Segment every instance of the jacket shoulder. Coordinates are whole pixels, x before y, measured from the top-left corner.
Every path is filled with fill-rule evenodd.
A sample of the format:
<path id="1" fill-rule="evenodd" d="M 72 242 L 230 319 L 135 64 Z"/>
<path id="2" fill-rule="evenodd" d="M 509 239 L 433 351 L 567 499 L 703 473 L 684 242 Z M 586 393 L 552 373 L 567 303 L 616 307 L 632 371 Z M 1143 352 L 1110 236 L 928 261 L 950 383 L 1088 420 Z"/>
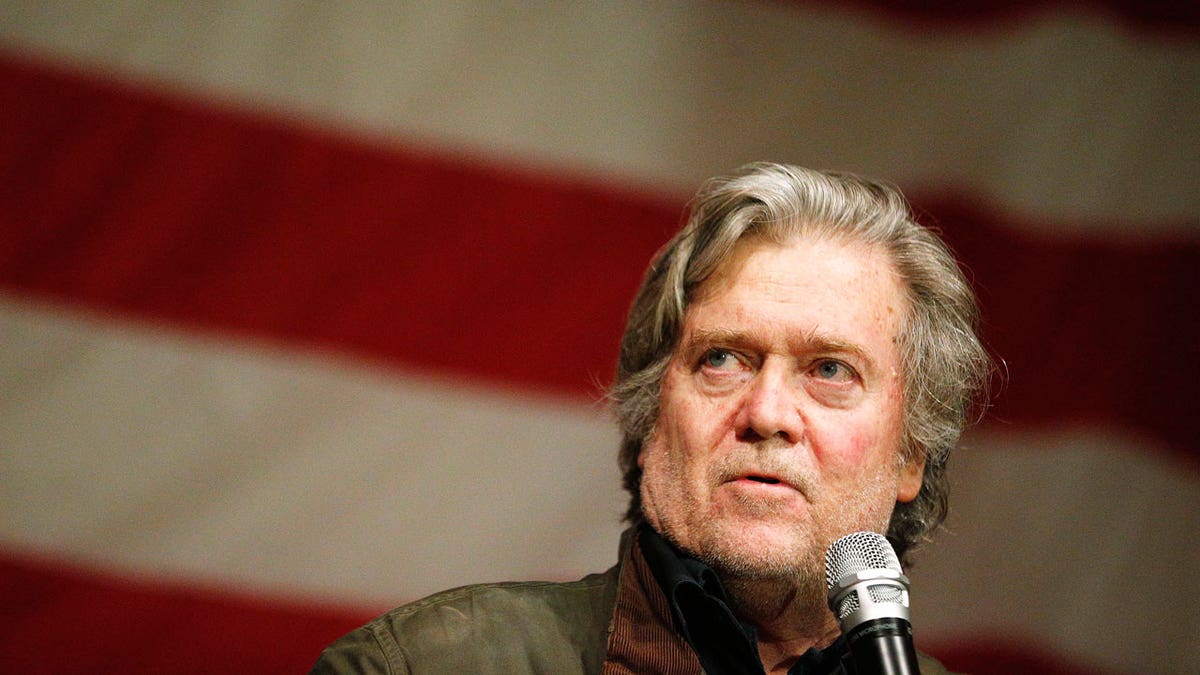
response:
<path id="1" fill-rule="evenodd" d="M 616 590 L 616 567 L 603 574 L 594 574 L 572 582 L 513 582 L 471 585 L 445 591 L 396 608 L 338 640 L 323 652 L 312 673 L 324 673 L 559 672 L 599 672 Z"/>

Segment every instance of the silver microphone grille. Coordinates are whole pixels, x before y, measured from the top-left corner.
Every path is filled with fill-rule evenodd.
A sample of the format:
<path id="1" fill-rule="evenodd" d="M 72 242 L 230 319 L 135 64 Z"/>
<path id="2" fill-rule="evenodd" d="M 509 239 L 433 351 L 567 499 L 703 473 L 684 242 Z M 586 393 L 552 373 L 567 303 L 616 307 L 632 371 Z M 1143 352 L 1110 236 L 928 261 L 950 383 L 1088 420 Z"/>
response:
<path id="1" fill-rule="evenodd" d="M 907 579 L 903 576 L 901 566 L 892 546 L 885 537 L 873 532 L 857 532 L 841 537 L 830 546 L 826 555 L 826 578 L 830 596 L 831 608 L 840 621 L 861 610 L 865 610 L 867 605 L 873 606 L 897 605 L 907 611 L 908 604 L 907 589 Z M 873 580 L 867 581 L 857 574 L 872 570 L 873 574 L 861 575 Z M 873 572 L 886 569 L 882 576 Z M 860 592 L 866 592 L 866 597 L 860 597 Z M 894 573 L 896 579 L 886 573 Z"/>
<path id="2" fill-rule="evenodd" d="M 869 569 L 887 569 L 902 572 L 901 566 L 892 546 L 885 537 L 877 533 L 864 531 L 848 534 L 835 541 L 829 548 L 826 555 L 826 571 L 827 587 L 831 589 L 842 577 Z"/>

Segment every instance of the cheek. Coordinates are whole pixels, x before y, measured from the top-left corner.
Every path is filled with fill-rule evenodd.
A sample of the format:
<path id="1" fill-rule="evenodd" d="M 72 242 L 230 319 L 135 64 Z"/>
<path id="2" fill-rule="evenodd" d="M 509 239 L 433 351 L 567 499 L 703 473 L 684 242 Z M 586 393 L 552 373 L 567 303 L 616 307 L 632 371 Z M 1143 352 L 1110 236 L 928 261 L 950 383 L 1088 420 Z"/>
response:
<path id="1" fill-rule="evenodd" d="M 825 433 L 813 440 L 820 462 L 831 475 L 852 477 L 875 476 L 895 473 L 897 466 L 896 434 L 890 430 L 873 425 L 841 422 L 827 425 Z"/>
<path id="2" fill-rule="evenodd" d="M 880 436 L 878 429 L 856 418 L 836 415 L 819 422 L 810 419 L 808 432 L 817 453 L 824 464 L 854 466 L 858 466 L 868 461 L 878 444 Z"/>
<path id="3" fill-rule="evenodd" d="M 903 429 L 903 396 L 898 378 L 894 378 L 879 404 L 871 416 L 872 422 L 864 420 L 862 426 L 857 427 L 850 436 L 853 450 L 859 461 L 893 469 L 897 467 L 901 456 Z"/>
<path id="4" fill-rule="evenodd" d="M 862 432 L 850 435 L 845 452 L 844 459 L 849 464 L 846 468 L 848 472 L 857 473 L 864 477 L 879 475 L 883 469 L 887 468 L 884 461 L 885 453 L 880 447 L 878 435 L 874 433 Z"/>
<path id="5" fill-rule="evenodd" d="M 691 413 L 692 404 L 676 402 L 672 405 L 664 408 L 658 424 L 639 455 L 638 462 L 643 471 L 643 491 L 649 490 L 662 497 L 684 491 L 705 478 L 708 457 L 704 449 L 709 441 L 705 429 Z"/>
<path id="6" fill-rule="evenodd" d="M 639 465 L 647 475 L 653 475 L 660 478 L 666 476 L 678 477 L 684 475 L 691 462 L 687 439 L 683 432 L 677 425 L 661 422 L 645 444 L 639 456 Z"/>
<path id="7" fill-rule="evenodd" d="M 686 471 L 681 458 L 674 455 L 666 438 L 662 435 L 657 435 L 646 443 L 638 459 L 643 471 L 640 488 L 643 513 L 650 524 L 661 531 L 666 527 L 666 522 L 676 510 L 675 506 L 682 501 L 686 483 L 684 476 Z"/>
<path id="8" fill-rule="evenodd" d="M 674 371 L 664 384 L 661 406 L 654 441 L 664 446 L 664 453 L 674 456 L 678 462 L 703 453 L 708 449 L 717 446 L 724 435 L 732 433 L 735 408 L 729 403 L 703 396 L 694 389 L 684 376 Z"/>

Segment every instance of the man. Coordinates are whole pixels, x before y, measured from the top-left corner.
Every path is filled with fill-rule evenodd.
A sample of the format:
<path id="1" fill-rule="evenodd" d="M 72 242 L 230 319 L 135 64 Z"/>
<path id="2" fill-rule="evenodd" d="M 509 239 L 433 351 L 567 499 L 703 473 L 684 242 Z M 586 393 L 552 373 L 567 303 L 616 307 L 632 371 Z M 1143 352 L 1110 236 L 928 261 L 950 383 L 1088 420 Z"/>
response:
<path id="1" fill-rule="evenodd" d="M 948 250 L 934 234 L 914 222 L 902 197 L 894 189 L 852 176 L 758 163 L 731 177 L 712 181 L 696 197 L 688 223 L 655 258 L 631 307 L 612 396 L 623 437 L 620 460 L 631 502 L 617 566 L 575 582 L 489 584 L 448 591 L 391 611 L 326 649 L 313 672 L 680 673 L 842 673 L 846 648 L 826 602 L 823 557 L 828 545 L 844 534 L 867 529 L 887 534 L 901 558 L 946 515 L 945 463 L 984 384 L 989 361 L 976 335 L 977 311 L 973 295 Z M 922 657 L 923 672 L 944 672 L 936 662 Z"/>

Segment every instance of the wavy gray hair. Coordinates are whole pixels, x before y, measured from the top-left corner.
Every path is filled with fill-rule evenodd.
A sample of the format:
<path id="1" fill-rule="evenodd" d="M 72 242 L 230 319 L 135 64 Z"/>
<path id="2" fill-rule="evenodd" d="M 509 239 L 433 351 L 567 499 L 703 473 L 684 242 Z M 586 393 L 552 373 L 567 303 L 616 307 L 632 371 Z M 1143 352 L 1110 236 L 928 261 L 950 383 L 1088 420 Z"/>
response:
<path id="1" fill-rule="evenodd" d="M 944 520 L 948 509 L 947 458 L 982 398 L 992 363 L 978 336 L 979 311 L 973 293 L 951 252 L 935 233 L 915 221 L 903 196 L 893 187 L 847 174 L 817 171 L 781 164 L 757 163 L 742 168 L 734 175 L 710 180 L 694 198 L 687 223 L 656 255 L 632 304 L 622 342 L 616 379 L 609 393 L 623 437 L 619 458 L 625 488 L 632 496 L 625 518 L 634 523 L 643 519 L 640 491 L 642 473 L 636 460 L 657 419 L 661 383 L 681 332 L 686 309 L 696 290 L 717 270 L 743 238 L 758 237 L 780 242 L 799 236 L 863 242 L 886 250 L 907 291 L 910 309 L 901 326 L 901 355 L 904 372 L 904 419 L 900 462 L 925 459 L 922 488 L 914 501 L 895 505 L 887 534 L 901 559 Z"/>

